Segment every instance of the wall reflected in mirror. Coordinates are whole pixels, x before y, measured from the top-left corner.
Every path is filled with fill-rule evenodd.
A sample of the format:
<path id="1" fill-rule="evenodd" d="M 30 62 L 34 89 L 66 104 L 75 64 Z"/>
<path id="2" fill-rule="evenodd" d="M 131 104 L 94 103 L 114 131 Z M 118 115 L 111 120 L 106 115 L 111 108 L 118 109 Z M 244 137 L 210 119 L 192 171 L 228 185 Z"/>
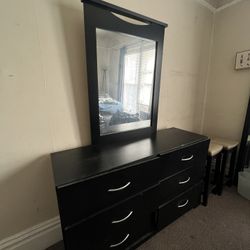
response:
<path id="1" fill-rule="evenodd" d="M 98 78 L 99 112 L 100 134 L 104 135 L 127 131 L 137 129 L 151 127 L 151 118 L 155 64 L 156 46 L 156 42 L 135 36 L 128 35 L 123 33 L 109 31 L 101 29 L 96 29 L 97 45 L 97 60 Z"/>

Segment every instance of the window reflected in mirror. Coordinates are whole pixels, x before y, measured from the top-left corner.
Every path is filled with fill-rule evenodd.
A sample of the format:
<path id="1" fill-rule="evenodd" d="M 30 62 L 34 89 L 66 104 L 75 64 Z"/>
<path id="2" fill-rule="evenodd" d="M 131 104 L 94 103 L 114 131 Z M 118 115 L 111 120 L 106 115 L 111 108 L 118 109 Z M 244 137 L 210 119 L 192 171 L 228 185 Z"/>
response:
<path id="1" fill-rule="evenodd" d="M 98 79 L 99 109 L 100 134 L 104 135 L 132 130 L 149 127 L 151 126 L 151 118 L 152 102 L 156 53 L 156 42 L 151 40 L 129 35 L 122 33 L 109 31 L 101 29 L 96 29 L 97 45 L 97 61 Z"/>

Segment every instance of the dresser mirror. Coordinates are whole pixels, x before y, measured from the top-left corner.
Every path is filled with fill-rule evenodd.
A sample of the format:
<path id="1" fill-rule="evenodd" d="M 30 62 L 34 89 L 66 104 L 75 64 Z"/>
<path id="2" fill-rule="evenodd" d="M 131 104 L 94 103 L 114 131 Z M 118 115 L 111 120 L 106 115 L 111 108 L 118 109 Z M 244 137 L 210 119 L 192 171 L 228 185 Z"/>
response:
<path id="1" fill-rule="evenodd" d="M 151 135 L 156 132 L 161 68 L 164 32 L 166 24 L 154 20 L 102 1 L 94 0 L 84 0 L 85 31 L 86 43 L 87 65 L 89 97 L 92 144 L 107 143 L 114 141 L 119 141 Z"/>

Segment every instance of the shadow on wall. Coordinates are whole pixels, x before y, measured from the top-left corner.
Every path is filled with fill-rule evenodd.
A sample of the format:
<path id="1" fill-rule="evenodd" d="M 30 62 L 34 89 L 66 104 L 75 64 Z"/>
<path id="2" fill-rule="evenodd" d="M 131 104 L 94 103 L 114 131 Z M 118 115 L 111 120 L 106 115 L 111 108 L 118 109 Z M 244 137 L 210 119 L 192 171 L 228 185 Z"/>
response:
<path id="1" fill-rule="evenodd" d="M 0 240 L 19 232 L 25 229 L 52 218 L 58 215 L 58 210 L 56 200 L 50 156 L 46 155 L 38 158 L 25 164 L 21 164 L 16 168 L 14 173 L 0 180 L 0 219 L 1 223 L 0 230 Z"/>
<path id="2" fill-rule="evenodd" d="M 62 25 L 64 37 L 65 48 L 67 55 L 68 68 L 70 69 L 71 85 L 67 87 L 69 88 L 69 93 L 73 92 L 73 96 L 72 105 L 74 106 L 76 121 L 81 139 L 81 144 L 85 145 L 90 143 L 90 128 L 89 113 L 88 96 L 87 77 L 85 44 L 84 31 L 84 27 L 83 10 L 75 9 L 64 4 L 60 4 L 57 6 L 59 9 L 59 13 Z"/>

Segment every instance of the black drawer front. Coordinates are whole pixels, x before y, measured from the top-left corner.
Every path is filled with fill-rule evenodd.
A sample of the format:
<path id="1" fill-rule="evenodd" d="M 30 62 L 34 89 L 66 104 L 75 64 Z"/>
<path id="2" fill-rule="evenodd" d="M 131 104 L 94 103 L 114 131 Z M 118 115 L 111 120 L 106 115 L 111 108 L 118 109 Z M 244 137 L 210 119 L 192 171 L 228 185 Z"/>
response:
<path id="1" fill-rule="evenodd" d="M 158 210 L 158 224 L 157 222 L 158 229 L 161 229 L 169 224 L 188 211 L 193 208 L 194 208 L 200 204 L 201 198 L 202 187 L 202 183 L 200 183 L 186 192 L 179 196 L 173 200 L 160 206 Z"/>
<path id="2" fill-rule="evenodd" d="M 155 159 L 134 167 L 130 167 L 103 175 L 81 183 L 76 184 L 57 190 L 60 213 L 63 227 L 69 226 L 95 213 L 127 198 L 149 187 L 158 181 L 159 170 L 160 166 L 159 162 L 159 158 L 155 158 Z"/>
<path id="3" fill-rule="evenodd" d="M 122 250 L 127 249 L 142 237 L 145 234 L 141 233 L 142 234 L 128 233 L 120 234 L 119 236 L 115 235 L 116 236 L 111 236 L 107 239 L 101 240 L 94 236 L 90 237 L 88 235 L 88 239 L 84 236 L 80 234 L 80 232 L 79 231 L 77 235 L 69 234 L 64 242 L 65 244 L 65 250 L 81 250 L 79 249 L 88 250 L 112 250 L 110 249 L 118 250 Z"/>
<path id="4" fill-rule="evenodd" d="M 160 196 L 160 201 L 161 203 L 166 202 L 171 199 L 175 197 L 177 195 L 184 192 L 189 188 L 198 183 L 202 180 L 204 172 L 204 167 L 196 166 L 187 169 L 160 182 L 160 192 L 159 190 Z"/>
<path id="5" fill-rule="evenodd" d="M 169 201 L 180 194 L 184 192 L 201 181 L 203 177 L 204 172 L 203 167 L 192 167 L 169 177 L 164 180 L 161 181 L 156 185 L 145 191 L 143 196 L 147 211 L 151 211 L 157 209 L 160 205 Z"/>
<path id="6" fill-rule="evenodd" d="M 161 158 L 162 172 L 162 178 L 165 178 L 193 166 L 204 167 L 206 161 L 208 149 L 209 142 L 205 141 L 179 150 L 173 152 L 165 155 L 161 155 L 160 160 Z"/>
<path id="7" fill-rule="evenodd" d="M 124 249 L 136 241 L 145 234 L 150 231 L 150 219 L 144 211 L 144 206 L 142 196 L 140 195 L 121 204 L 79 224 L 71 228 L 64 231 L 64 238 L 68 250 L 89 249 L 93 250 L 98 249 Z"/>

